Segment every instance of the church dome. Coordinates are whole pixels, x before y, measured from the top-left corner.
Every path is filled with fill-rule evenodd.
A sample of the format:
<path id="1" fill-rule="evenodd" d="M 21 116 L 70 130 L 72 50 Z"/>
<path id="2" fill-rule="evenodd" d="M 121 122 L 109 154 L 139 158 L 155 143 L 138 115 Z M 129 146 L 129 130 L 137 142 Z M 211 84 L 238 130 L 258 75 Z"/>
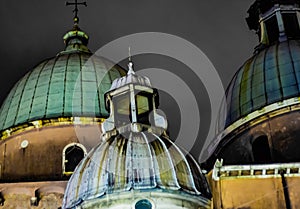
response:
<path id="1" fill-rule="evenodd" d="M 224 164 L 259 164 L 268 163 L 299 162 L 300 156 L 298 151 L 299 143 L 298 137 L 300 133 L 299 125 L 300 89 L 300 31 L 298 15 L 299 7 L 298 0 L 283 1 L 258 0 L 248 10 L 249 16 L 246 20 L 250 29 L 254 29 L 259 36 L 260 40 L 259 44 L 255 49 L 254 55 L 244 63 L 234 76 L 227 89 L 225 105 L 220 111 L 219 132 L 214 141 L 209 145 L 210 159 L 206 162 L 212 166 L 216 159 L 224 159 Z"/>
<path id="2" fill-rule="evenodd" d="M 209 192 L 204 175 L 203 175 L 199 166 L 191 156 L 177 147 L 171 140 L 164 136 L 160 136 L 150 133 L 131 133 L 128 138 L 120 134 L 110 138 L 106 141 L 93 148 L 86 158 L 81 162 L 70 179 L 66 190 L 63 208 L 74 208 L 77 204 L 91 199 L 104 197 L 123 192 L 128 192 L 146 190 L 169 190 L 184 195 L 185 193 L 197 196 L 209 197 Z"/>
<path id="3" fill-rule="evenodd" d="M 30 122 L 37 120 L 64 117 L 107 117 L 108 113 L 105 108 L 103 92 L 106 92 L 110 87 L 113 80 L 126 74 L 125 70 L 106 59 L 93 55 L 87 47 L 88 39 L 87 34 L 80 29 L 76 23 L 73 29 L 66 33 L 64 39 L 66 46 L 65 50 L 59 53 L 54 57 L 43 61 L 37 65 L 15 84 L 2 105 L 0 112 L 0 129 L 1 131 L 21 125 L 26 124 L 31 125 Z"/>
<path id="4" fill-rule="evenodd" d="M 37 65 L 15 84 L 2 105 L 0 112 L 0 152 L 4 153 L 0 160 L 1 167 L 6 169 L 0 169 L 0 182 L 50 181 L 59 180 L 67 180 L 73 172 L 76 166 L 92 147 L 98 144 L 101 130 L 101 124 L 105 118 L 109 116 L 108 112 L 105 107 L 104 93 L 110 89 L 113 80 L 126 75 L 126 71 L 119 66 L 104 58 L 92 54 L 88 48 L 88 35 L 78 27 L 78 18 L 74 18 L 74 27 L 64 35 L 64 40 L 66 47 L 54 57 L 44 60 Z"/>
<path id="5" fill-rule="evenodd" d="M 260 51 L 248 60 L 245 63 L 234 76 L 230 83 L 226 93 L 227 103 L 227 117 L 225 126 L 229 126 L 234 122 L 239 119 L 246 116 L 251 113 L 264 107 L 274 103 L 283 101 L 300 95 L 300 40 L 288 40 L 286 41 L 277 43 Z"/>
<path id="6" fill-rule="evenodd" d="M 133 63 L 130 60 L 128 75 L 115 80 L 110 90 L 105 94 L 107 106 L 110 110 L 110 117 L 102 123 L 102 142 L 92 149 L 76 168 L 67 185 L 62 208 L 67 209 L 81 207 L 85 208 L 128 209 L 153 208 L 157 209 L 174 208 L 186 208 L 197 209 L 209 207 L 209 200 L 211 196 L 208 185 L 199 165 L 192 156 L 178 147 L 171 141 L 166 133 L 166 119 L 157 112 L 157 90 L 151 87 L 150 79 L 136 75 L 133 70 Z"/>

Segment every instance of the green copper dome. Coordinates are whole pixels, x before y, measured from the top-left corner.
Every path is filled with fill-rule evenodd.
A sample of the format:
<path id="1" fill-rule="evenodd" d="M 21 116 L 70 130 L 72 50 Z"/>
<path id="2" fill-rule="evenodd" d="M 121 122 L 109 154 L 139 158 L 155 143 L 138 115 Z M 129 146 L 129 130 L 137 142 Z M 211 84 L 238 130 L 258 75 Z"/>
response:
<path id="1" fill-rule="evenodd" d="M 253 111 L 258 110 L 268 105 L 291 98 L 296 97 L 300 95 L 300 40 L 288 40 L 283 42 L 278 42 L 275 44 L 260 51 L 247 61 L 245 63 L 235 75 L 232 80 L 227 90 L 227 112 L 226 127 L 239 119 L 246 116 Z"/>
<path id="2" fill-rule="evenodd" d="M 299 141 L 300 130 L 299 126 L 300 88 L 300 37 L 299 0 L 256 0 L 251 6 L 248 12 L 249 16 L 246 18 L 249 28 L 254 30 L 259 38 L 259 44 L 255 48 L 255 54 L 245 62 L 233 77 L 227 89 L 224 104 L 228 104 L 221 107 L 218 130 L 218 134 L 206 150 L 211 157 L 205 162 L 208 167 L 212 168 L 217 159 L 223 159 L 225 165 L 238 165 L 263 164 L 293 162 L 299 162 L 300 157 L 298 147 L 300 146 Z"/>
<path id="3" fill-rule="evenodd" d="M 300 95 L 300 30 L 298 14 L 299 8 L 299 0 L 281 0 L 277 1 L 267 0 L 257 0 L 251 6 L 248 11 L 249 16 L 246 19 L 249 29 L 255 30 L 258 36 L 260 41 L 259 45 L 255 49 L 255 55 L 248 59 L 235 75 L 230 83 L 226 94 L 227 112 L 225 128 L 241 118 L 246 119 L 245 117 L 249 114 L 276 103 L 285 101 Z"/>
<path id="4" fill-rule="evenodd" d="M 92 54 L 87 47 L 88 39 L 87 34 L 80 30 L 76 23 L 73 29 L 64 35 L 64 40 L 66 44 L 66 49 L 54 57 L 43 61 L 31 70 L 15 84 L 2 105 L 0 112 L 0 130 L 5 130 L 22 124 L 29 123 L 35 120 L 77 116 L 80 117 L 104 117 L 109 116 L 104 105 L 104 98 L 103 94 L 109 89 L 113 80 L 126 74 L 125 70 L 105 59 Z"/>

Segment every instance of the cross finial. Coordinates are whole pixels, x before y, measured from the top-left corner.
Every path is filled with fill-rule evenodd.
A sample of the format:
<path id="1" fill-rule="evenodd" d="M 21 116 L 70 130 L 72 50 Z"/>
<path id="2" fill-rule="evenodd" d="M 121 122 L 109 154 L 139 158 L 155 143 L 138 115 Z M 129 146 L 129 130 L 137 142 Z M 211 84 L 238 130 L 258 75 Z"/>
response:
<path id="1" fill-rule="evenodd" d="M 87 5 L 86 1 L 82 2 L 77 2 L 79 1 L 75 0 L 75 2 L 66 2 L 66 6 L 74 5 L 75 7 L 73 11 L 75 15 L 74 18 L 74 22 L 76 25 L 79 21 L 78 14 L 79 9 L 78 11 L 78 5 L 85 5 L 83 6 L 87 7 Z"/>

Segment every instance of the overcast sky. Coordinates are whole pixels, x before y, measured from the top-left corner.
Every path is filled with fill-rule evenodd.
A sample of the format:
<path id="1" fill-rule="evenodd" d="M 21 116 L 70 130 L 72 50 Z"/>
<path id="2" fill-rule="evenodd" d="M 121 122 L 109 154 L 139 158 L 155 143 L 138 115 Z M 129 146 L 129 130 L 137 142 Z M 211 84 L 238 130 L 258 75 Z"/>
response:
<path id="1" fill-rule="evenodd" d="M 79 15 L 81 28 L 88 33 L 90 37 L 89 47 L 93 52 L 107 43 L 125 35 L 140 32 L 163 32 L 179 36 L 191 42 L 204 52 L 212 62 L 219 73 L 225 87 L 237 69 L 252 55 L 254 47 L 258 44 L 255 33 L 249 30 L 246 24 L 247 11 L 253 0 L 174 0 L 112 0 L 106 1 L 88 0 L 88 7 L 80 7 Z M 65 0 L 28 0 L 24 1 L 16 0 L 0 0 L 0 39 L 1 43 L 0 52 L 1 63 L 0 92 L 0 99 L 1 103 L 15 83 L 34 66 L 44 59 L 54 56 L 64 48 L 62 37 L 66 31 L 72 28 L 73 20 L 72 7 L 65 7 Z M 157 67 L 157 63 L 164 63 L 164 61 L 157 58 L 144 64 L 148 67 Z M 142 61 L 147 60 L 147 56 L 138 61 L 137 68 L 144 68 Z M 205 104 L 201 111 L 205 112 Z M 176 65 L 175 61 L 172 66 Z"/>

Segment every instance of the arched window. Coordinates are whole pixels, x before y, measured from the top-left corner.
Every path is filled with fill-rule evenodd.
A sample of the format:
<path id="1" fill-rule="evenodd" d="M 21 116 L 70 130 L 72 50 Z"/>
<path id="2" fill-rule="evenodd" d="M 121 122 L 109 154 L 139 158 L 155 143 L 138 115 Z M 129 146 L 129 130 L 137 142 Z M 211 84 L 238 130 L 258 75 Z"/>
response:
<path id="1" fill-rule="evenodd" d="M 112 99 L 114 104 L 115 110 L 114 108 L 115 118 L 115 122 L 117 126 L 118 127 L 123 125 L 130 124 L 132 120 L 131 115 L 131 107 L 130 98 L 128 94 L 124 94 L 122 95 L 114 96 Z"/>
<path id="2" fill-rule="evenodd" d="M 282 13 L 282 18 L 284 23 L 285 33 L 288 38 L 292 38 L 299 39 L 300 37 L 300 32 L 299 21 L 297 15 L 298 14 L 293 12 L 291 13 Z"/>
<path id="3" fill-rule="evenodd" d="M 83 158 L 87 153 L 86 149 L 82 144 L 76 143 L 70 143 L 72 144 L 68 144 L 63 150 L 63 157 L 62 162 L 63 174 L 66 175 L 71 175 L 75 169 L 78 164 Z"/>
<path id="4" fill-rule="evenodd" d="M 120 95 L 114 96 L 112 99 L 114 104 L 114 108 L 115 122 L 118 127 L 121 126 L 129 124 L 132 122 L 136 122 L 144 124 L 150 125 L 149 118 L 149 113 L 153 110 L 152 95 L 152 94 L 145 92 L 136 92 L 135 97 L 134 96 L 135 101 L 131 97 L 128 93 Z M 131 106 L 133 102 L 135 102 L 135 108 L 136 106 L 136 112 L 132 112 Z M 135 119 L 136 117 L 136 121 L 132 121 Z"/>
<path id="5" fill-rule="evenodd" d="M 149 113 L 153 110 L 152 95 L 145 92 L 139 92 L 135 97 L 136 101 L 137 111 L 137 122 L 140 123 L 150 125 L 149 118 Z"/>
<path id="6" fill-rule="evenodd" d="M 265 136 L 261 136 L 257 138 L 256 138 L 252 144 L 252 149 L 254 161 L 256 163 L 268 163 L 272 161 L 270 148 L 269 145 L 267 136 L 263 135 Z"/>
<path id="7" fill-rule="evenodd" d="M 135 205 L 135 209 L 152 209 L 152 204 L 150 203 L 151 202 L 145 199 L 141 200 L 139 200 Z"/>
<path id="8" fill-rule="evenodd" d="M 272 17 L 266 20 L 265 23 L 269 44 L 273 44 L 275 42 L 279 40 L 279 31 L 278 22 L 276 16 L 272 16 Z"/>

